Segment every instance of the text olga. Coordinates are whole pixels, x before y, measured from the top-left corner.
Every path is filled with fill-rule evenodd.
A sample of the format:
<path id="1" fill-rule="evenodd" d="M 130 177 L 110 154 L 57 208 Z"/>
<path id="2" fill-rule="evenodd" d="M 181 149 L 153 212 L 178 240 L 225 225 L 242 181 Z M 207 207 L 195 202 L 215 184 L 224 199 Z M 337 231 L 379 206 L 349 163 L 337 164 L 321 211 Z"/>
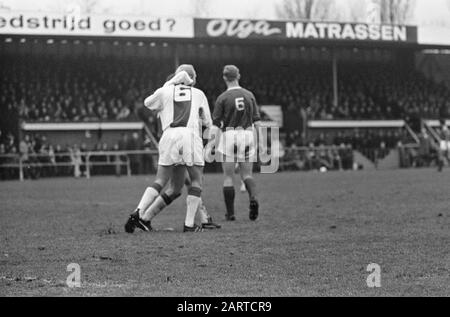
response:
<path id="1" fill-rule="evenodd" d="M 231 37 L 246 38 L 253 34 L 258 35 L 265 36 L 269 36 L 282 33 L 282 30 L 280 28 L 272 27 L 269 22 L 265 21 L 256 21 L 256 22 L 248 20 L 228 20 L 221 19 L 210 21 L 207 26 L 207 34 L 212 37 L 216 37 L 225 36 Z"/>

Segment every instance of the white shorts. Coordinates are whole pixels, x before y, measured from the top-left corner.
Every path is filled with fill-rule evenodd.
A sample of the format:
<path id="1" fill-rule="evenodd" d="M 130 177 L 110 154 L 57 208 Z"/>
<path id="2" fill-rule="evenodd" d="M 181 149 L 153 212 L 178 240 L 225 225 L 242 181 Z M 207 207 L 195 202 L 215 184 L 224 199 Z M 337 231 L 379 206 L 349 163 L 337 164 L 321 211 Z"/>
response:
<path id="1" fill-rule="evenodd" d="M 192 131 L 191 129 L 183 127 L 178 127 L 176 128 L 167 128 L 164 132 L 159 143 L 159 159 L 158 164 L 162 166 L 184 165 L 191 166 L 195 165 L 198 166 L 203 166 L 205 165 L 203 149 L 203 144 L 201 138 Z"/>
<path id="2" fill-rule="evenodd" d="M 442 151 L 449 151 L 450 149 L 450 141 L 441 140 L 440 145 L 441 152 Z"/>
<path id="3" fill-rule="evenodd" d="M 254 130 L 229 130 L 222 133 L 220 139 L 218 146 L 216 150 L 225 156 L 226 161 L 243 162 L 252 162 L 256 161 L 256 156 L 255 138 L 256 136 Z"/>

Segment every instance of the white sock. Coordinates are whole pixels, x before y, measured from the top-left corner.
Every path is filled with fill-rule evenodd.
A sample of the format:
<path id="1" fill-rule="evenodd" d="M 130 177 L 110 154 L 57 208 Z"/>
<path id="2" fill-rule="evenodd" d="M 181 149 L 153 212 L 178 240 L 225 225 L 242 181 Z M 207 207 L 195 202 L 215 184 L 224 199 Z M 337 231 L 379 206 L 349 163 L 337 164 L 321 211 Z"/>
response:
<path id="1" fill-rule="evenodd" d="M 167 206 L 164 200 L 161 196 L 158 196 L 151 205 L 143 214 L 140 218 L 145 221 L 150 221 L 154 218 Z"/>
<path id="2" fill-rule="evenodd" d="M 199 207 L 201 200 L 201 198 L 196 196 L 188 195 L 186 200 L 187 206 L 187 211 L 186 215 L 185 226 L 189 227 L 193 227 L 194 226 L 196 213 Z"/>
<path id="3" fill-rule="evenodd" d="M 138 206 L 137 205 L 137 209 L 139 209 L 140 216 L 141 218 L 147 209 L 148 209 L 155 199 L 155 198 L 159 196 L 159 194 L 154 188 L 150 187 L 148 187 L 144 193 Z"/>
<path id="4" fill-rule="evenodd" d="M 208 223 L 209 214 L 207 212 L 206 208 L 203 203 L 202 199 L 201 198 L 198 208 L 197 212 L 196 217 L 198 217 L 200 223 L 203 224 Z"/>

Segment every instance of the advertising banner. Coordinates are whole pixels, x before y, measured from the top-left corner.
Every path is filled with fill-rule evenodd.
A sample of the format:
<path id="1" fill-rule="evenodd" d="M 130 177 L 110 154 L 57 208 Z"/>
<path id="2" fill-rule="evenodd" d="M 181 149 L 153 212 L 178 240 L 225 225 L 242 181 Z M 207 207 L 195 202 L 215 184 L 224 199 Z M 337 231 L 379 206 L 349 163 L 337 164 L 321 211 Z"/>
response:
<path id="1" fill-rule="evenodd" d="M 37 12 L 5 12 L 0 14 L 0 35 L 21 35 L 110 37 L 162 38 L 196 38 L 200 39 L 275 40 L 339 41 L 401 43 L 419 44 L 450 45 L 450 39 L 448 30 L 438 30 L 430 28 L 418 28 L 413 26 L 354 23 L 343 23 L 323 22 L 252 20 L 226 19 L 194 19 L 187 17 L 130 16 L 80 15 L 61 14 Z"/>
<path id="2" fill-rule="evenodd" d="M 418 31 L 418 40 L 419 44 L 424 45 L 450 46 L 450 28 L 442 26 L 440 27 L 433 26 L 429 27 L 420 27 Z"/>
<path id="3" fill-rule="evenodd" d="M 206 19 L 194 19 L 195 38 L 201 38 L 244 39 L 301 40 L 346 41 L 355 41 L 409 43 L 417 43 L 417 28 L 412 26 L 353 23 L 311 22 L 279 21 L 257 20 Z"/>
<path id="4" fill-rule="evenodd" d="M 83 15 L 66 15 L 39 13 L 0 13 L 0 34 L 15 35 L 35 35 L 70 36 L 116 37 L 182 38 L 191 38 L 194 36 L 193 25 L 193 20 L 189 18 L 161 17 L 142 17 Z"/>

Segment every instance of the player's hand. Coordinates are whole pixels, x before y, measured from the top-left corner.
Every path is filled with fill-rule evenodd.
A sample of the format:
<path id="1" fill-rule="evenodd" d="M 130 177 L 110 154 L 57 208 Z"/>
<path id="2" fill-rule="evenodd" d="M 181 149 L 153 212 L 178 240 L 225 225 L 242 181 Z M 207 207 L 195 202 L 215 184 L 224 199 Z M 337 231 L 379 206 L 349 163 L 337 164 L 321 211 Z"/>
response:
<path id="1" fill-rule="evenodd" d="M 193 81 L 190 77 L 186 71 L 182 71 L 177 74 L 163 86 L 176 85 L 182 84 L 185 85 L 190 85 L 194 82 Z"/>
<path id="2" fill-rule="evenodd" d="M 258 159 L 261 164 L 267 163 L 266 159 L 269 155 L 267 146 L 263 143 L 265 142 L 258 142 L 258 151 L 257 155 Z"/>

